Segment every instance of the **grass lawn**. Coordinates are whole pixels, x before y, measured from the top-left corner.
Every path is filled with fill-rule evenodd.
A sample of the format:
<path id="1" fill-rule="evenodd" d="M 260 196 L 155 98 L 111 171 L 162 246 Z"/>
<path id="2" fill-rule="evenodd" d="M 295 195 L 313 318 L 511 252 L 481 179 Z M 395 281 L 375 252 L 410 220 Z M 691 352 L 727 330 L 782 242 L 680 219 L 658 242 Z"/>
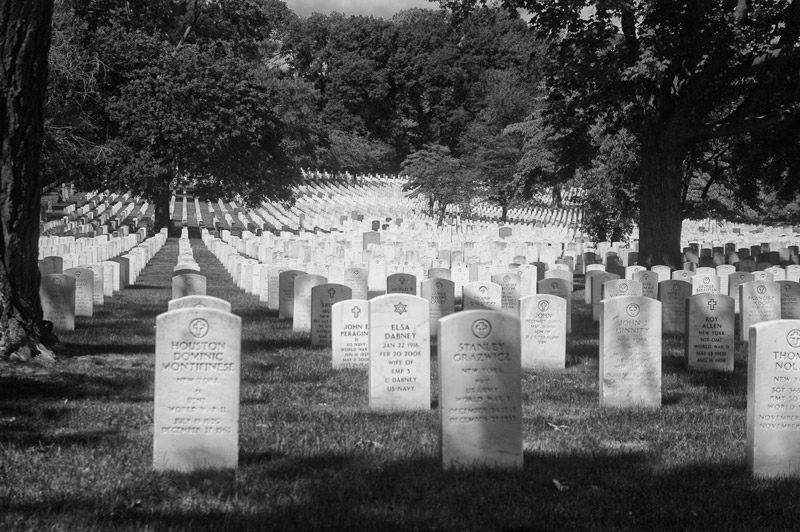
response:
<path id="1" fill-rule="evenodd" d="M 800 530 L 800 511 L 794 506 L 800 494 L 800 480 L 753 480 L 745 468 L 746 346 L 739 344 L 733 374 L 687 373 L 679 340 L 664 340 L 663 406 L 656 410 L 600 408 L 598 404 L 598 332 L 579 286 L 573 297 L 573 333 L 568 340 L 567 370 L 523 373 L 525 467 L 517 471 L 490 470 L 442 471 L 438 454 L 439 431 L 436 387 L 431 410 L 411 413 L 379 413 L 367 409 L 367 376 L 364 370 L 332 370 L 329 349 L 311 348 L 308 334 L 299 334 L 251 296 L 235 288 L 224 269 L 199 240 L 192 240 L 194 254 L 208 280 L 208 294 L 229 300 L 243 322 L 239 468 L 235 471 L 155 472 L 152 468 L 152 447 L 155 316 L 168 308 L 171 269 L 177 262 L 178 241 L 172 238 L 141 274 L 138 284 L 108 299 L 92 318 L 78 318 L 75 332 L 61 334 L 64 355 L 54 367 L 0 362 L 0 530 L 56 531 L 61 530 L 214 530 L 450 530 Z"/>

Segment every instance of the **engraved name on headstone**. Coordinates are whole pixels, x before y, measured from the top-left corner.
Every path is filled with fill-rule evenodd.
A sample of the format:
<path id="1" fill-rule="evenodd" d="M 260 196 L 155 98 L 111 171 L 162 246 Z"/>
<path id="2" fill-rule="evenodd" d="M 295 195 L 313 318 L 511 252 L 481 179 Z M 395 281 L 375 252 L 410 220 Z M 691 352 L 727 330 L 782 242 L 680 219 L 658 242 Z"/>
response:
<path id="1" fill-rule="evenodd" d="M 523 464 L 522 433 L 522 408 L 519 321 L 514 317 L 504 313 L 487 310 L 458 312 L 439 321 L 439 339 L 440 411 L 441 423 L 440 448 L 443 468 L 484 467 L 521 468 Z"/>
<path id="2" fill-rule="evenodd" d="M 237 468 L 238 456 L 241 318 L 218 309 L 196 307 L 175 310 L 159 315 L 156 319 L 156 334 L 153 461 L 154 469 L 188 471 L 211 468 Z"/>

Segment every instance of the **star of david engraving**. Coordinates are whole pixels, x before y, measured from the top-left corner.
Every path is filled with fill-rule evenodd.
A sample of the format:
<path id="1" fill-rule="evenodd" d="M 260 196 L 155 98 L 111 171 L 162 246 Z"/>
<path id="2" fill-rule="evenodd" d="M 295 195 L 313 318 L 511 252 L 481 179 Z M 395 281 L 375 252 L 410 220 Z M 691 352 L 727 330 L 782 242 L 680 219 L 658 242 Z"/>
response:
<path id="1" fill-rule="evenodd" d="M 358 318 L 359 314 L 360 314 L 361 310 L 359 306 L 356 306 L 351 309 L 352 315 L 353 313 L 354 318 Z"/>
<path id="2" fill-rule="evenodd" d="M 397 303 L 394 307 L 394 312 L 400 315 L 405 314 L 403 313 L 407 312 L 407 307 L 404 303 L 400 302 L 401 303 Z"/>
<path id="3" fill-rule="evenodd" d="M 800 346 L 800 330 L 796 329 L 792 329 L 787 335 L 787 340 L 790 346 L 797 348 L 796 347 Z"/>

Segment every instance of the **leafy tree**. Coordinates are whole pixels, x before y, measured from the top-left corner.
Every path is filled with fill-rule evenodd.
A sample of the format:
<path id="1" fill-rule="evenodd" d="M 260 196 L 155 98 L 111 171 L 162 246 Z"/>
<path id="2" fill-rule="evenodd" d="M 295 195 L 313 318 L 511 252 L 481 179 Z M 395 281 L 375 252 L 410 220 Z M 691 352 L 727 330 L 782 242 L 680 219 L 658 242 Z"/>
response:
<path id="1" fill-rule="evenodd" d="M 24 359 L 36 356 L 43 360 L 52 359 L 52 353 L 49 347 L 55 339 L 44 327 L 42 310 L 39 295 L 40 276 L 37 263 L 37 251 L 41 194 L 40 158 L 43 135 L 43 108 L 48 71 L 47 58 L 51 35 L 52 1 L 0 0 L 0 125 L 0 231 L 2 235 L 0 253 L 0 356 Z"/>
<path id="2" fill-rule="evenodd" d="M 683 208 L 687 162 L 697 146 L 712 141 L 751 147 L 750 153 L 732 154 L 732 169 L 750 169 L 749 176 L 765 175 L 776 189 L 793 195 L 797 188 L 797 158 L 788 157 L 798 150 L 798 105 L 800 94 L 798 41 L 800 37 L 800 1 L 736 0 L 721 1 L 599 0 L 501 0 L 505 8 L 529 10 L 532 29 L 553 39 L 553 67 L 548 83 L 552 90 L 547 120 L 563 138 L 562 151 L 580 166 L 587 166 L 596 151 L 588 132 L 597 121 L 607 122 L 609 130 L 626 130 L 636 138 L 639 148 L 640 263 L 679 265 L 681 225 L 685 214 Z M 446 0 L 440 3 L 461 13 L 485 2 L 469 0 Z"/>
<path id="3" fill-rule="evenodd" d="M 224 1 L 220 2 L 151 0 L 119 4 L 75 0 L 74 12 L 85 17 L 85 30 L 81 38 L 89 55 L 96 56 L 105 68 L 97 88 L 99 104 L 92 117 L 99 126 L 90 139 L 97 147 L 93 171 L 83 173 L 77 184 L 89 188 L 128 189 L 156 202 L 156 228 L 169 224 L 168 207 L 171 187 L 191 185 L 197 194 L 206 199 L 230 199 L 239 194 L 248 204 L 257 204 L 268 198 L 290 200 L 290 185 L 301 177 L 300 167 L 314 165 L 317 146 L 324 150 L 326 142 L 315 127 L 316 94 L 309 86 L 282 73 L 284 27 L 293 17 L 284 4 L 273 0 Z M 147 17 L 154 7 L 168 7 L 163 15 Z"/>
<path id="4" fill-rule="evenodd" d="M 429 216 L 437 215 L 437 224 L 442 225 L 448 205 L 461 203 L 473 192 L 466 189 L 463 176 L 464 170 L 459 160 L 451 155 L 450 150 L 445 146 L 430 144 L 411 154 L 403 162 L 401 175 L 408 176 L 408 181 L 403 188 L 412 197 L 422 196 L 428 199 Z"/>

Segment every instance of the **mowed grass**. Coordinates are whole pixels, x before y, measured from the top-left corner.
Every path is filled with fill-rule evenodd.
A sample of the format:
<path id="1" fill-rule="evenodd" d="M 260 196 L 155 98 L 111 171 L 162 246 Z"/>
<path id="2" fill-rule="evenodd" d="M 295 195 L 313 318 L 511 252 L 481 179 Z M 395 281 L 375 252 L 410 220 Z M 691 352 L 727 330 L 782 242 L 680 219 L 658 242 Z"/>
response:
<path id="1" fill-rule="evenodd" d="M 374 413 L 367 408 L 367 372 L 331 369 L 329 349 L 310 348 L 308 335 L 293 333 L 290 324 L 233 285 L 226 272 L 199 240 L 192 241 L 195 255 L 208 279 L 208 294 L 227 299 L 243 320 L 243 342 L 239 466 L 236 471 L 156 472 L 152 469 L 152 443 L 155 317 L 167 308 L 171 270 L 177 260 L 177 240 L 172 238 L 142 273 L 137 285 L 114 296 L 90 319 L 79 318 L 76 331 L 60 335 L 66 355 L 53 367 L 0 362 L 0 530 L 214 530 L 743 530 L 800 530 L 799 480 L 752 480 L 745 467 L 746 346 L 739 345 L 733 374 L 687 373 L 679 339 L 664 340 L 663 405 L 660 409 L 602 409 L 598 404 L 598 327 L 591 319 L 580 284 L 574 296 L 573 333 L 568 340 L 567 370 L 523 372 L 525 466 L 517 471 L 482 469 L 443 472 L 438 454 L 439 428 L 436 364 L 431 410 L 409 413 Z"/>

